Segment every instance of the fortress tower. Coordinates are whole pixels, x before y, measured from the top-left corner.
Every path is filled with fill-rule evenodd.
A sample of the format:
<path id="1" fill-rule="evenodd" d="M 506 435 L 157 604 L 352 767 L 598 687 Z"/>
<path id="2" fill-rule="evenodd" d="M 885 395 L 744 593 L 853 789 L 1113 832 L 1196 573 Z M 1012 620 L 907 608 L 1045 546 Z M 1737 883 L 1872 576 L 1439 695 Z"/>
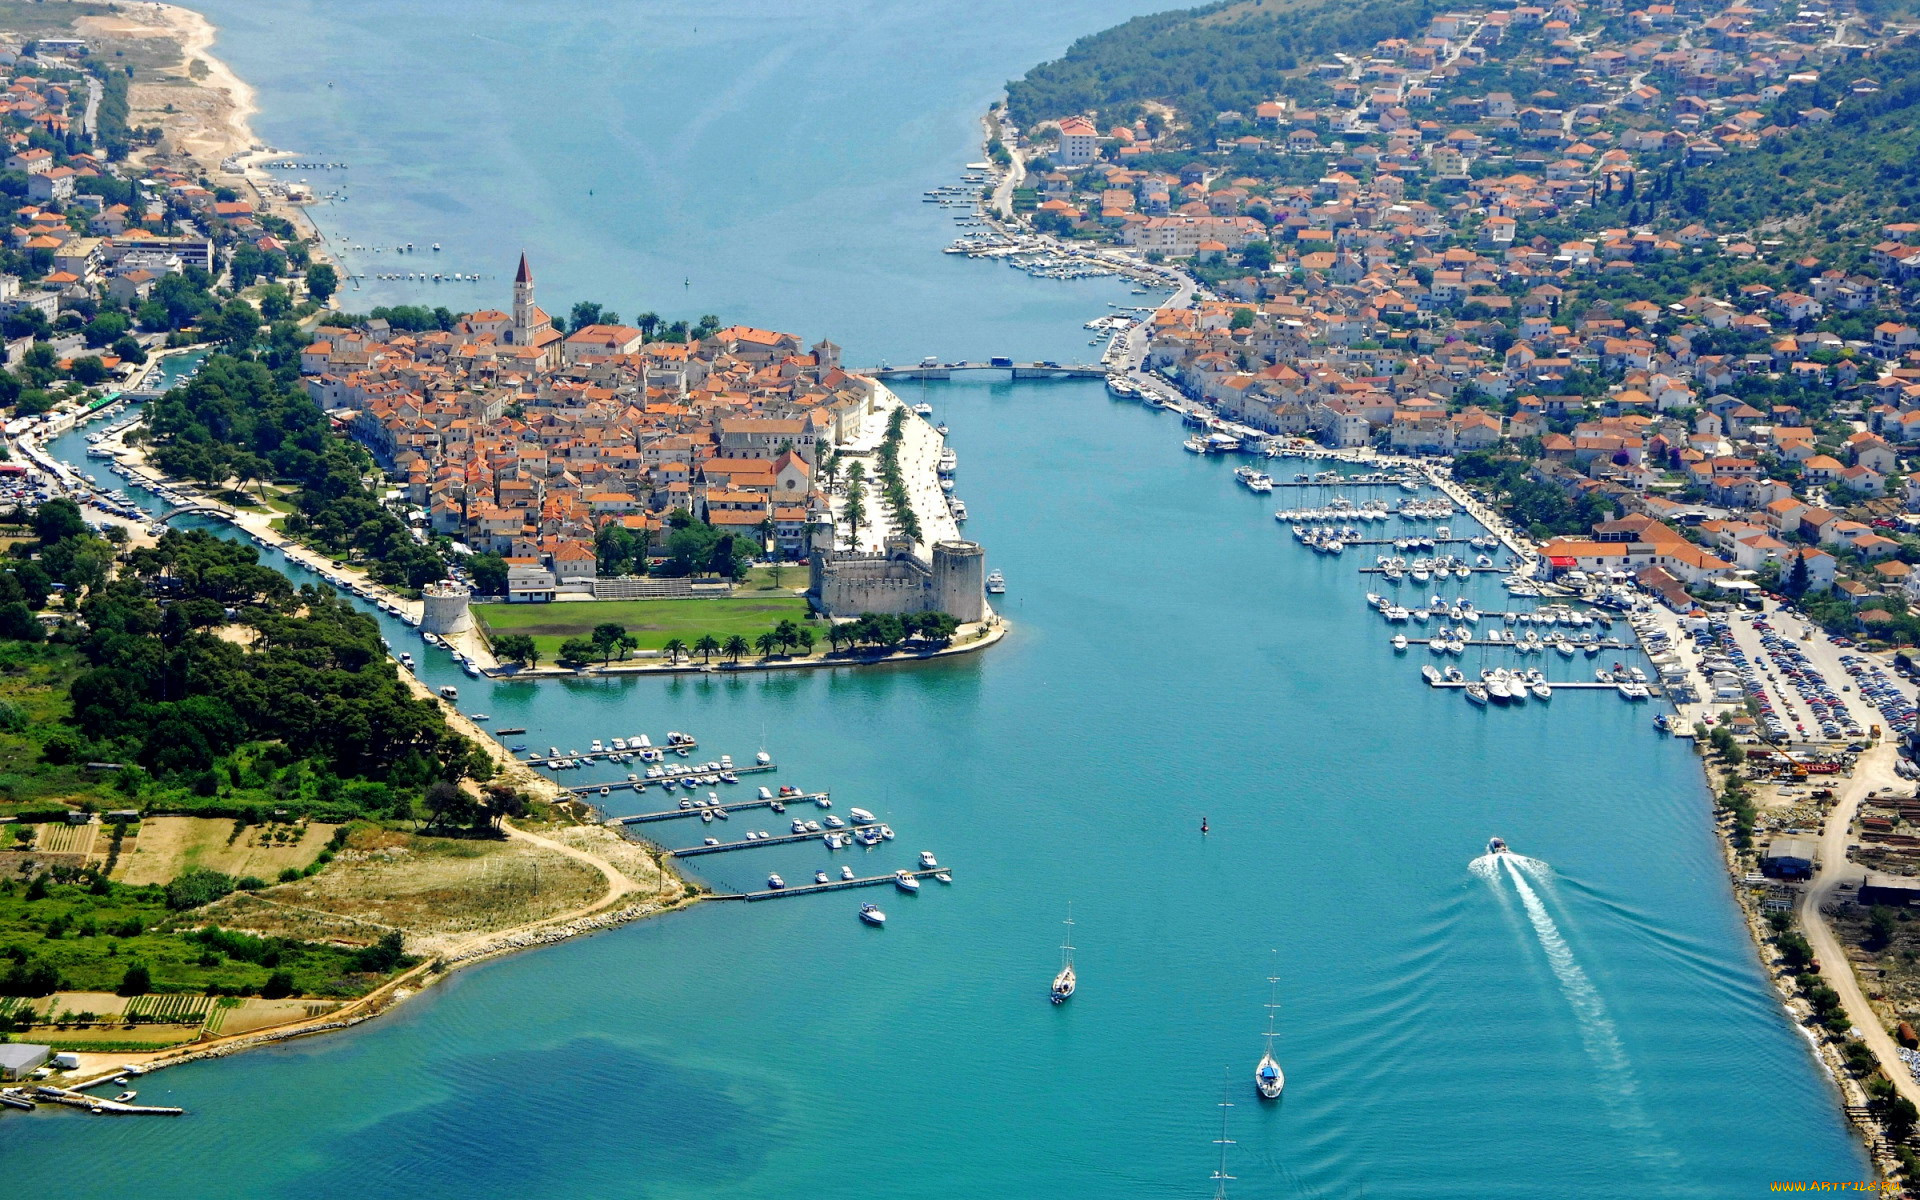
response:
<path id="1" fill-rule="evenodd" d="M 464 588 L 442 584 L 430 585 L 423 592 L 423 609 L 421 629 L 446 637 L 468 630 L 471 621 L 469 608 L 470 592 Z"/>
<path id="2" fill-rule="evenodd" d="M 987 610 L 984 588 L 984 548 L 977 543 L 964 540 L 947 540 L 936 543 L 932 548 L 931 608 L 949 613 L 962 623 L 979 622 L 985 618 Z"/>

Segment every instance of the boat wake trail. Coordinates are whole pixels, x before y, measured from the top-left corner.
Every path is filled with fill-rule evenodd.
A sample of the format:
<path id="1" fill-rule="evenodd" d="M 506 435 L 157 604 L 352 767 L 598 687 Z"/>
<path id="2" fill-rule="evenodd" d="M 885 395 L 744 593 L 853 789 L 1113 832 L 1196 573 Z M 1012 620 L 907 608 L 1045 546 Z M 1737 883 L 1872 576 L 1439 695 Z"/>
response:
<path id="1" fill-rule="evenodd" d="M 1478 877 L 1496 883 L 1502 876 L 1501 865 L 1502 861 L 1515 865 L 1536 879 L 1545 879 L 1551 870 L 1545 862 L 1507 851 L 1487 853 L 1469 862 L 1469 870 Z"/>
<path id="2" fill-rule="evenodd" d="M 1620 1125 L 1642 1137 L 1642 1150 L 1650 1156 L 1673 1160 L 1672 1151 L 1658 1144 L 1657 1132 L 1646 1114 L 1639 1093 L 1639 1086 L 1613 1021 L 1600 994 L 1580 965 L 1539 894 L 1528 881 L 1528 875 L 1544 879 L 1548 864 L 1509 853 L 1485 855 L 1473 863 L 1477 874 L 1486 862 L 1487 878 L 1497 882 L 1503 864 L 1565 997 L 1575 1013 L 1583 1046 L 1608 1086 L 1598 1089 L 1598 1096 L 1614 1114 Z"/>

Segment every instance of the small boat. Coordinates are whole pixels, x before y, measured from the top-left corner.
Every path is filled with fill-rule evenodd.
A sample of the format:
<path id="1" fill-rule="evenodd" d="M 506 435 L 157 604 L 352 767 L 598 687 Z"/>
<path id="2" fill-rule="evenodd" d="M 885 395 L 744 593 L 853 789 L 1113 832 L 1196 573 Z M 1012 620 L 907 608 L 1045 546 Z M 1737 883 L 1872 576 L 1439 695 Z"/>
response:
<path id="1" fill-rule="evenodd" d="M 1474 681 L 1474 683 L 1468 683 L 1464 689 L 1468 701 L 1478 706 L 1485 706 L 1488 702 L 1488 689 L 1483 685 Z"/>
<path id="2" fill-rule="evenodd" d="M 1496 854 L 1507 853 L 1509 849 L 1507 845 L 1502 838 L 1495 836 L 1490 839 L 1487 846 L 1487 850 L 1488 854 Z"/>
<path id="3" fill-rule="evenodd" d="M 784 881 L 780 875 L 776 874 L 770 874 L 767 880 L 767 884 L 770 889 L 778 890 L 784 889 L 785 885 Z"/>
<path id="4" fill-rule="evenodd" d="M 1068 937 L 1062 944 L 1063 965 L 1052 981 L 1050 989 L 1050 1000 L 1052 1004 L 1059 1005 L 1071 997 L 1077 988 L 1077 977 L 1073 961 L 1073 947 L 1070 939 L 1073 922 L 1069 905 L 1069 914 L 1064 923 L 1068 929 Z"/>
<path id="5" fill-rule="evenodd" d="M 849 809 L 848 816 L 854 824 L 872 824 L 877 823 L 877 819 L 869 811 L 855 807 Z"/>
<path id="6" fill-rule="evenodd" d="M 137 1097 L 138 1093 L 136 1090 L 127 1090 L 114 1097 L 114 1102 L 123 1104 L 132 1102 Z"/>
<path id="7" fill-rule="evenodd" d="M 1397 634 L 1391 641 L 1391 645 L 1396 652 L 1404 653 L 1408 649 L 1409 641 L 1404 634 Z"/>
<path id="8" fill-rule="evenodd" d="M 908 893 L 917 893 L 920 888 L 920 884 L 918 878 L 908 871 L 903 869 L 895 872 L 894 882 L 898 890 Z"/>
<path id="9" fill-rule="evenodd" d="M 1441 683 L 1443 677 L 1440 671 L 1432 665 L 1422 666 L 1421 673 L 1429 685 L 1436 687 Z"/>
<path id="10" fill-rule="evenodd" d="M 817 870 L 813 881 L 817 884 L 825 884 L 831 882 L 828 873 L 824 870 Z"/>
<path id="11" fill-rule="evenodd" d="M 850 865 L 843 865 L 840 869 L 840 879 L 850 881 L 856 877 L 854 872 Z"/>
<path id="12" fill-rule="evenodd" d="M 934 869 L 939 866 L 932 852 L 928 851 L 922 851 L 919 856 L 919 864 L 922 869 Z"/>
<path id="13" fill-rule="evenodd" d="M 884 926 L 887 918 L 885 913 L 872 903 L 861 904 L 859 912 L 859 919 L 866 924 L 877 927 Z"/>

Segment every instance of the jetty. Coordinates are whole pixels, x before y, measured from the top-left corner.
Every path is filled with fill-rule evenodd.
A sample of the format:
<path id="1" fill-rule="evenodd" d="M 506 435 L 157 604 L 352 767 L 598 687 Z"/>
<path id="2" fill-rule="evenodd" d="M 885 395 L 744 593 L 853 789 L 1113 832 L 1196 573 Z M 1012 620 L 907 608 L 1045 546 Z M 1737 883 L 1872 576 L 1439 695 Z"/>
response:
<path id="1" fill-rule="evenodd" d="M 139 1105 L 94 1097 L 81 1092 L 48 1085 L 38 1085 L 33 1092 L 37 1098 L 60 1104 L 83 1109 L 95 1114 L 176 1116 L 183 1115 L 185 1110 L 178 1107 Z"/>
<path id="2" fill-rule="evenodd" d="M 608 827 L 641 824 L 680 818 L 698 817 L 704 812 L 724 811 L 729 813 L 789 804 L 812 803 L 819 807 L 829 807 L 820 801 L 830 801 L 831 793 L 825 791 L 773 797 L 769 799 L 756 798 L 732 803 L 712 804 L 607 818 L 603 823 Z M 566 789 L 577 795 L 597 789 L 590 787 Z"/>
<path id="3" fill-rule="evenodd" d="M 732 895 L 715 896 L 714 899 L 737 899 L 752 902 L 807 894 L 886 885 L 895 882 L 896 873 L 882 875 L 832 880 L 827 883 L 795 885 L 780 889 L 768 889 Z M 943 866 L 938 868 L 909 870 L 906 874 L 917 879 L 922 879 L 951 873 L 951 868 Z"/>

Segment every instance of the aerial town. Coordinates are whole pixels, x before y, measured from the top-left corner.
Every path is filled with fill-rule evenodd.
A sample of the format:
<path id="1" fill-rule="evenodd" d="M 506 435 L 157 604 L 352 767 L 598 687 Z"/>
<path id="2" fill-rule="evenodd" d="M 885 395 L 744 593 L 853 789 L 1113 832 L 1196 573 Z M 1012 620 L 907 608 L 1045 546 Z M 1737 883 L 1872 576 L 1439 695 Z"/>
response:
<path id="1" fill-rule="evenodd" d="M 1899 535 L 1920 529 L 1920 483 L 1900 468 L 1920 434 L 1920 334 L 1908 311 L 1920 265 L 1920 223 L 1856 219 L 1835 230 L 1779 220 L 1710 223 L 1688 168 L 1734 157 L 1878 93 L 1871 20 L 1771 5 L 1688 3 L 1634 7 L 1613 3 L 1459 9 L 1433 17 L 1421 38 L 1395 38 L 1315 67 L 1252 111 L 1214 114 L 1211 145 L 1162 117 L 1102 129 L 1084 114 L 1038 123 L 1025 149 L 1033 164 L 1013 207 L 1059 248 L 1110 242 L 1190 272 L 1215 298 L 1152 313 L 1145 363 L 1227 423 L 1335 448 L 1525 459 L 1528 478 L 1563 494 L 1562 519 L 1529 520 L 1560 570 L 1632 565 L 1657 590 L 1738 575 L 1777 583 L 1804 563 L 1806 588 L 1839 590 L 1868 623 L 1890 616 L 1877 601 L 1920 599 L 1920 580 L 1897 556 Z M 1591 537 L 1572 513 L 1640 513 L 1657 519 L 1649 538 Z M 977 253 L 996 239 L 975 234 L 959 244 Z"/>

